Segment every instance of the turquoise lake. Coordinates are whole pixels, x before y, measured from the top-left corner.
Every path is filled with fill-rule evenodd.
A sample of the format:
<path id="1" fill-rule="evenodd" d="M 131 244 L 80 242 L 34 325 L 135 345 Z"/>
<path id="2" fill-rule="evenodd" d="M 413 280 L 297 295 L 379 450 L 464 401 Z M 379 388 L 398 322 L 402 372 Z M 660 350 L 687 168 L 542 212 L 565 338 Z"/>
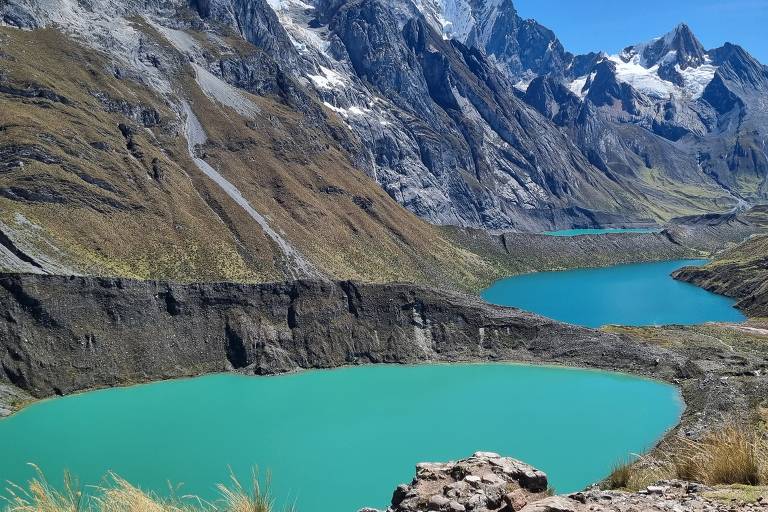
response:
<path id="1" fill-rule="evenodd" d="M 563 237 L 598 234 L 623 233 L 656 233 L 662 230 L 659 228 L 602 228 L 598 229 L 572 229 L 553 231 L 542 233 L 551 236 L 559 236 Z"/>
<path id="2" fill-rule="evenodd" d="M 745 319 L 744 315 L 733 307 L 734 300 L 707 291 L 694 285 L 674 280 L 670 275 L 673 271 L 685 266 L 706 264 L 706 260 L 676 260 L 671 261 L 621 265 L 611 267 L 535 273 L 517 276 L 498 281 L 481 293 L 482 297 L 490 303 L 516 307 L 562 321 L 592 327 L 611 324 L 630 325 L 698 324 L 713 321 L 740 322 Z"/>
<path id="3" fill-rule="evenodd" d="M 0 481 L 24 482 L 34 473 L 25 463 L 38 463 L 52 482 L 60 481 L 66 467 L 85 484 L 98 484 L 109 469 L 145 489 L 166 492 L 169 482 L 185 484 L 177 494 L 196 493 L 211 499 L 216 496 L 214 483 L 228 481 L 229 468 L 246 480 L 253 465 L 272 473 L 272 491 L 280 503 L 295 503 L 299 512 L 354 512 L 364 506 L 386 507 L 397 484 L 411 480 L 416 462 L 463 458 L 478 450 L 495 451 L 524 460 L 547 472 L 559 492 L 575 491 L 605 476 L 616 462 L 633 453 L 643 452 L 678 421 L 682 406 L 678 391 L 670 385 L 618 374 L 574 369 L 496 364 L 475 365 L 373 366 L 309 372 L 279 377 L 251 377 L 220 375 L 93 392 L 40 402 L 0 423 Z"/>

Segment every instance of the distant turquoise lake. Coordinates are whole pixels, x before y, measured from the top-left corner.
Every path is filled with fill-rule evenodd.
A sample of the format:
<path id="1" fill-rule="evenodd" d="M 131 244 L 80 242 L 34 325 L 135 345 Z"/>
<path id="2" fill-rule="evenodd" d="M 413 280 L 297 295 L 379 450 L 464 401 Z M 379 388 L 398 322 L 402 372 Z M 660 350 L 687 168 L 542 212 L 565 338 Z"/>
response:
<path id="1" fill-rule="evenodd" d="M 661 228 L 602 228 L 598 229 L 571 229 L 545 232 L 544 234 L 552 236 L 559 236 L 564 237 L 586 235 L 620 233 L 656 233 L 661 231 Z"/>
<path id="2" fill-rule="evenodd" d="M 516 307 L 565 322 L 592 327 L 610 324 L 629 325 L 697 324 L 714 321 L 740 322 L 745 319 L 744 315 L 733 307 L 734 300 L 707 291 L 694 285 L 674 280 L 670 275 L 673 271 L 685 266 L 706 264 L 706 260 L 677 260 L 673 261 L 621 265 L 604 268 L 532 273 L 500 280 L 482 292 L 482 298 L 493 304 Z"/>
<path id="3" fill-rule="evenodd" d="M 417 461 L 442 461 L 465 457 L 478 450 L 495 451 L 522 459 L 547 472 L 558 492 L 575 491 L 607 475 L 613 464 L 631 454 L 645 451 L 680 419 L 682 404 L 677 389 L 667 384 L 619 374 L 575 369 L 496 364 L 470 365 L 368 366 L 273 377 L 213 376 L 86 393 L 37 403 L 0 423 L 0 481 L 23 482 L 34 474 L 26 462 L 38 463 L 52 482 L 60 482 L 63 470 L 68 467 L 85 484 L 97 484 L 109 469 L 145 489 L 167 492 L 169 482 L 185 484 L 176 494 L 197 493 L 209 498 L 215 497 L 214 483 L 227 481 L 230 467 L 246 481 L 252 465 L 272 472 L 272 490 L 279 503 L 295 503 L 299 512 L 354 512 L 364 506 L 386 507 L 397 484 L 411 480 Z"/>

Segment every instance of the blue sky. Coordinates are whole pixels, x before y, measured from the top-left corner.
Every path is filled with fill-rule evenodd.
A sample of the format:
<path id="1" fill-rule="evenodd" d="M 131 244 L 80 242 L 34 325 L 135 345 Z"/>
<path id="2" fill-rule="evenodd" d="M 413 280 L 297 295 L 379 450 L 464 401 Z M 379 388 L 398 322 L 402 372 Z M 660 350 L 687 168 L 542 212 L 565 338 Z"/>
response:
<path id="1" fill-rule="evenodd" d="M 602 50 L 614 53 L 628 45 L 647 40 L 667 32 L 680 22 L 686 22 L 707 49 L 717 47 L 727 41 L 741 45 L 764 64 L 768 64 L 768 0 L 636 0 L 632 2 L 612 0 L 513 0 L 521 17 L 535 19 L 555 32 L 567 50 L 576 53 Z"/>

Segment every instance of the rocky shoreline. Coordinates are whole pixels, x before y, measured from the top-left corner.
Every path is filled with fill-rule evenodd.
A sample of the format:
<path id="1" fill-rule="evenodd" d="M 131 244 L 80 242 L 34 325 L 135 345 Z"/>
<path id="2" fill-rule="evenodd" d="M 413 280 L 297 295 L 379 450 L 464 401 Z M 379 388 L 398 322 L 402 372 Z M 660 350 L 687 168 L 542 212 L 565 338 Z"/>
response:
<path id="1" fill-rule="evenodd" d="M 758 496 L 753 503 L 738 503 L 718 501 L 714 495 L 714 489 L 697 483 L 681 481 L 661 481 L 638 492 L 606 491 L 595 488 L 562 496 L 554 496 L 550 491 L 546 474 L 524 462 L 490 452 L 477 452 L 470 457 L 459 461 L 417 464 L 415 478 L 408 484 L 402 484 L 395 489 L 391 505 L 384 512 L 421 512 L 425 511 L 454 512 L 641 512 L 649 511 L 696 512 L 756 511 L 768 509 L 768 496 Z M 367 507 L 359 512 L 381 512 Z"/>
<path id="2" fill-rule="evenodd" d="M 572 366 L 624 372 L 676 383 L 687 406 L 681 422 L 669 436 L 680 434 L 694 436 L 729 417 L 746 417 L 753 412 L 757 398 L 768 395 L 768 358 L 764 350 L 697 342 L 674 345 L 630 333 L 595 330 L 564 324 L 519 310 L 489 305 L 477 297 L 409 285 L 381 285 L 350 282 L 306 281 L 252 285 L 225 283 L 187 285 L 113 278 L 4 274 L 0 276 L 0 391 L 0 414 L 7 414 L 30 400 L 94 389 L 226 371 L 257 375 L 268 375 L 307 369 L 383 363 L 400 364 L 501 361 Z"/>

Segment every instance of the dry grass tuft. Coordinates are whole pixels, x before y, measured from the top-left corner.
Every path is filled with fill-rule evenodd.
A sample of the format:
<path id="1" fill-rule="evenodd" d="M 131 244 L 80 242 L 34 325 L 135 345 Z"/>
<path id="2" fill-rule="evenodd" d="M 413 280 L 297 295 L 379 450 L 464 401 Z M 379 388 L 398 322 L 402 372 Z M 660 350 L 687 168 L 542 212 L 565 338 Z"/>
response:
<path id="1" fill-rule="evenodd" d="M 13 483 L 7 490 L 7 497 L 2 498 L 8 502 L 6 509 L 9 512 L 78 512 L 84 510 L 84 498 L 77 482 L 71 477 L 69 473 L 65 473 L 64 488 L 59 490 L 50 485 L 39 467 L 32 465 L 36 472 L 37 476 L 31 480 L 26 489 Z"/>
<path id="2" fill-rule="evenodd" d="M 711 433 L 698 442 L 686 439 L 680 441 L 683 447 L 679 454 L 672 457 L 679 478 L 699 481 L 709 484 L 734 484 L 757 485 L 764 481 L 768 467 L 768 442 L 762 433 L 755 429 L 749 429 L 735 425 L 730 425 Z"/>
<path id="3" fill-rule="evenodd" d="M 196 496 L 189 495 L 178 497 L 172 488 L 169 497 L 161 497 L 154 494 L 145 492 L 113 473 L 108 474 L 103 486 L 94 487 L 94 493 L 83 493 L 76 481 L 66 474 L 63 489 L 59 489 L 49 484 L 41 470 L 34 466 L 37 475 L 24 487 L 10 483 L 5 496 L 0 496 L 6 503 L 3 512 L 274 512 L 274 501 L 269 492 L 269 475 L 265 486 L 261 485 L 257 471 L 252 472 L 250 487 L 243 486 L 233 473 L 230 485 L 220 484 L 216 486 L 221 496 L 216 502 L 208 502 Z M 285 512 L 295 512 L 292 507 Z"/>
<path id="4" fill-rule="evenodd" d="M 664 451 L 653 456 L 643 457 L 634 462 L 624 462 L 615 466 L 613 471 L 605 481 L 605 486 L 612 489 L 622 489 L 637 490 L 664 479 L 677 479 L 700 482 L 710 485 L 727 485 L 738 484 L 751 486 L 768 485 L 768 438 L 761 428 L 749 428 L 730 423 L 719 430 L 712 432 L 698 441 L 680 437 Z"/>
<path id="5" fill-rule="evenodd" d="M 629 488 L 630 479 L 633 473 L 633 461 L 629 460 L 625 460 L 615 464 L 606 480 L 606 485 L 611 489 L 625 489 Z"/>

